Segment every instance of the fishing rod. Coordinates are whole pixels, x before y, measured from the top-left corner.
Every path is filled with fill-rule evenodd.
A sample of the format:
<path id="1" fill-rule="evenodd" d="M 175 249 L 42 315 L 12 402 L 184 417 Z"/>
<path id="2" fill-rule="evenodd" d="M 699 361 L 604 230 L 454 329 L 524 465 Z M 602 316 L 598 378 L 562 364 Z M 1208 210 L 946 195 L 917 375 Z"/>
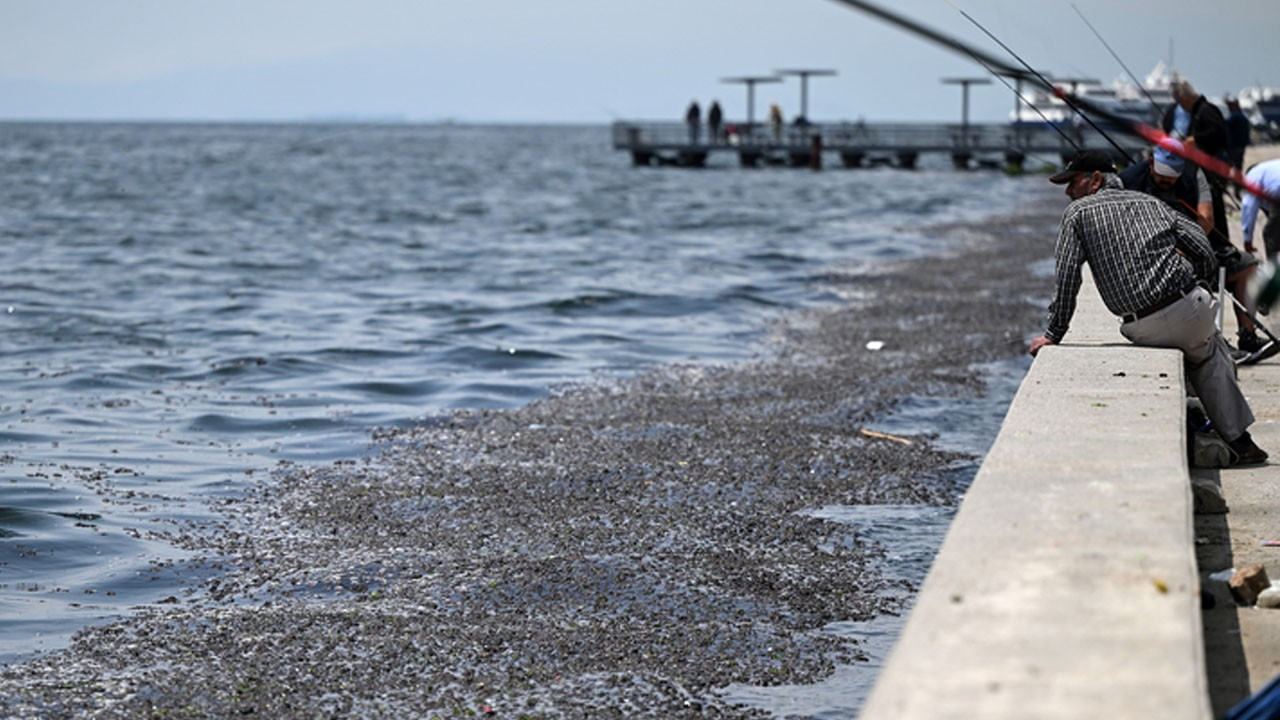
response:
<path id="1" fill-rule="evenodd" d="M 1025 68 L 1017 68 L 964 42 L 928 27 L 897 13 L 865 0 L 834 0 L 857 9 L 861 10 L 962 54 L 977 61 L 993 74 L 1024 78 L 1043 90 L 1053 93 L 1091 124 L 1091 120 L 1079 110 L 1075 97 L 1058 93 L 1056 87 L 1041 74 L 1019 59 Z M 1094 125 L 1114 146 L 1114 141 Z M 1115 146 L 1126 157 L 1130 157 L 1123 149 Z M 994 36 L 987 33 L 994 40 Z"/>
<path id="2" fill-rule="evenodd" d="M 1196 148 L 1177 143 L 1162 131 L 1145 123 L 1119 115 L 1089 100 L 1077 97 L 1054 85 L 1038 73 L 1028 74 L 970 45 L 866 0 L 833 0 L 879 18 L 917 35 L 971 58 L 981 58 L 985 64 L 1011 76 L 1022 74 L 1025 79 L 1073 106 L 1078 106 L 1091 114 L 1116 125 L 1117 129 L 1165 148 L 1259 197 L 1280 202 L 1280 198 L 1268 193 L 1258 184 L 1247 179 L 1241 171 L 1228 163 L 1213 157 Z"/>
<path id="3" fill-rule="evenodd" d="M 981 64 L 1022 102 L 1034 111 L 1044 122 L 1047 126 L 1051 128 L 1068 144 L 1078 153 L 1081 149 L 1080 145 L 1073 138 L 1060 128 L 1058 124 L 1050 120 L 1032 101 L 1028 99 L 1017 89 L 1008 82 L 1003 75 L 994 72 L 979 59 L 975 57 L 975 61 Z M 1015 111 L 1014 123 L 1020 122 Z M 1036 154 L 1028 154 L 1028 157 L 1040 157 Z M 1017 148 L 1020 152 L 1023 148 Z M 1016 128 L 1015 133 L 1019 132 Z"/>
<path id="4" fill-rule="evenodd" d="M 1057 132 L 1063 140 L 1067 142 L 1077 152 L 1081 150 L 1081 146 L 1055 123 L 1050 120 L 1033 102 L 1029 100 L 1017 89 L 1006 80 L 1004 75 L 996 72 L 979 57 L 970 55 L 973 59 L 981 65 L 993 76 L 998 80 L 1018 98 L 1018 100 L 1030 107 L 1046 124 Z M 1015 112 L 1014 123 L 1019 122 Z M 1019 74 L 1020 79 L 1026 76 Z"/>
<path id="5" fill-rule="evenodd" d="M 1163 110 L 1142 82 L 1140 82 L 1129 68 L 1077 6 L 1073 3 L 1072 8 L 1100 42 L 1108 51 L 1125 72 L 1133 83 L 1147 98 L 1155 112 L 1157 118 Z M 1234 197 L 1225 194 L 1223 199 L 1229 199 L 1235 210 L 1240 208 L 1239 204 Z"/>
<path id="6" fill-rule="evenodd" d="M 1150 93 L 1144 84 L 1140 82 L 1128 67 L 1097 30 L 1084 15 L 1080 9 L 1073 3 L 1071 6 L 1076 13 L 1127 74 L 1131 80 L 1148 99 L 1157 114 L 1163 110 Z"/>
<path id="7" fill-rule="evenodd" d="M 953 8 L 995 42 L 1011 56 L 1025 67 L 1028 72 L 1033 74 L 1044 84 L 1053 85 L 1027 63 L 1021 57 L 962 9 L 949 2 Z M 1075 97 L 1070 95 L 1071 99 L 1063 98 L 1067 105 L 1094 130 L 1100 134 L 1119 153 L 1125 158 L 1128 164 L 1133 164 L 1134 160 L 1125 149 L 1100 127 L 1074 102 Z"/>

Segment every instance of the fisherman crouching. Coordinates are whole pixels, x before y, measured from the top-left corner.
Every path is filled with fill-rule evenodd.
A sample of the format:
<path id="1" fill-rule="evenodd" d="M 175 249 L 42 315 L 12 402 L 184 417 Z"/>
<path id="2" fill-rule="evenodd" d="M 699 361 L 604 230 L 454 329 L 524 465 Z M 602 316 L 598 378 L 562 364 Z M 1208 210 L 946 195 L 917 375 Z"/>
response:
<path id="1" fill-rule="evenodd" d="M 1215 322 L 1216 301 L 1202 284 L 1213 281 L 1218 263 L 1202 229 L 1193 221 L 1151 196 L 1124 189 L 1106 152 L 1082 151 L 1050 181 L 1064 185 L 1071 202 L 1064 213 L 1055 250 L 1056 282 L 1045 334 L 1032 342 L 1030 352 L 1034 357 L 1044 346 L 1058 343 L 1066 335 L 1076 307 L 1084 263 L 1088 262 L 1100 296 L 1108 310 L 1122 319 L 1121 333 L 1136 345 L 1181 349 L 1188 378 L 1217 432 L 1238 456 L 1237 465 L 1262 464 L 1269 456 L 1254 443 L 1247 430 L 1255 418 L 1236 381 L 1234 364 Z"/>

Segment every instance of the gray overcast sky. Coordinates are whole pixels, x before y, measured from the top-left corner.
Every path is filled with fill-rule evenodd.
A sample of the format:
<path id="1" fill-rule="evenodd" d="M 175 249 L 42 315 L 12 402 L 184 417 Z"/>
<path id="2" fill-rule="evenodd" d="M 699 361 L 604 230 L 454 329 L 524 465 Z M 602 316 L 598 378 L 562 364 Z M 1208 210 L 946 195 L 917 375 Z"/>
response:
<path id="1" fill-rule="evenodd" d="M 614 118 L 678 119 L 689 101 L 720 99 L 731 119 L 746 115 L 746 89 L 720 82 L 724 76 L 768 74 L 779 68 L 830 68 L 838 76 L 810 79 L 810 114 L 814 119 L 953 120 L 960 115 L 960 91 L 939 78 L 986 75 L 979 65 L 830 0 L 303 0 L 0 0 L 0 119 L 156 119 L 281 120 L 343 118 L 509 122 L 606 122 Z M 1076 6 L 1135 74 L 1143 78 L 1159 60 L 1169 61 L 1211 98 L 1257 83 L 1280 87 L 1280 3 L 1275 0 L 1076 0 Z M 881 0 L 904 15 L 999 54 L 999 49 L 955 10 L 963 9 L 1036 67 L 1061 76 L 1090 76 L 1109 82 L 1125 72 L 1066 0 Z M 1005 120 L 1014 103 L 1011 91 L 997 83 L 972 89 L 971 115 L 974 120 Z M 782 84 L 757 86 L 756 118 L 775 101 L 789 118 L 799 111 L 799 81 L 792 77 Z"/>

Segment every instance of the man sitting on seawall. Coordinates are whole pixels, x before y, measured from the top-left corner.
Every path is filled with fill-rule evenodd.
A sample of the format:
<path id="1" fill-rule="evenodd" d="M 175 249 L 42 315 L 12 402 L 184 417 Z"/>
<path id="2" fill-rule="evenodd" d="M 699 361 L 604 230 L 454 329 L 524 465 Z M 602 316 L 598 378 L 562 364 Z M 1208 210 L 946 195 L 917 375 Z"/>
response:
<path id="1" fill-rule="evenodd" d="M 1211 190 L 1203 170 L 1167 149 L 1157 146 L 1147 162 L 1135 163 L 1118 173 L 1125 188 L 1151 195 L 1196 222 L 1204 231 L 1225 274 L 1225 286 L 1228 292 L 1244 302 L 1248 296 L 1247 287 L 1259 264 L 1257 258 L 1236 248 L 1224 234 L 1214 231 Z M 1252 364 L 1280 353 L 1280 343 L 1268 342 L 1258 336 L 1255 321 L 1250 312 L 1232 302 L 1237 322 L 1237 350 L 1230 353 L 1239 364 Z"/>
<path id="2" fill-rule="evenodd" d="M 1217 260 L 1200 226 L 1150 195 L 1124 190 L 1108 154 L 1098 151 L 1082 151 L 1060 172 L 1051 177 L 1053 183 L 1066 185 L 1066 193 L 1072 200 L 1064 212 L 1055 250 L 1055 290 L 1045 333 L 1033 341 L 1029 351 L 1034 357 L 1044 346 L 1058 343 L 1066 334 L 1075 311 L 1084 262 L 1088 262 L 1100 296 L 1108 310 L 1122 319 L 1121 334 L 1137 345 L 1180 349 L 1183 353 L 1187 376 L 1217 432 L 1238 456 L 1237 465 L 1262 464 L 1269 456 L 1254 443 L 1247 429 L 1255 418 L 1237 383 L 1234 364 L 1215 322 L 1216 301 L 1200 283 L 1216 279 Z"/>

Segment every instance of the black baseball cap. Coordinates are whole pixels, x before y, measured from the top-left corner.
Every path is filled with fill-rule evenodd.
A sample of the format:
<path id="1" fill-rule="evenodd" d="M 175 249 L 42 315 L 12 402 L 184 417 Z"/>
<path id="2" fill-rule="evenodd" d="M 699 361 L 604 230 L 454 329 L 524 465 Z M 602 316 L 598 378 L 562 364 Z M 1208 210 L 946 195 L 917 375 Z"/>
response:
<path id="1" fill-rule="evenodd" d="M 1110 157 L 1106 152 L 1098 150 L 1085 150 L 1077 153 L 1064 169 L 1050 177 L 1051 182 L 1057 184 L 1065 184 L 1080 173 L 1091 173 L 1095 171 L 1107 173 L 1115 173 L 1114 165 Z"/>

